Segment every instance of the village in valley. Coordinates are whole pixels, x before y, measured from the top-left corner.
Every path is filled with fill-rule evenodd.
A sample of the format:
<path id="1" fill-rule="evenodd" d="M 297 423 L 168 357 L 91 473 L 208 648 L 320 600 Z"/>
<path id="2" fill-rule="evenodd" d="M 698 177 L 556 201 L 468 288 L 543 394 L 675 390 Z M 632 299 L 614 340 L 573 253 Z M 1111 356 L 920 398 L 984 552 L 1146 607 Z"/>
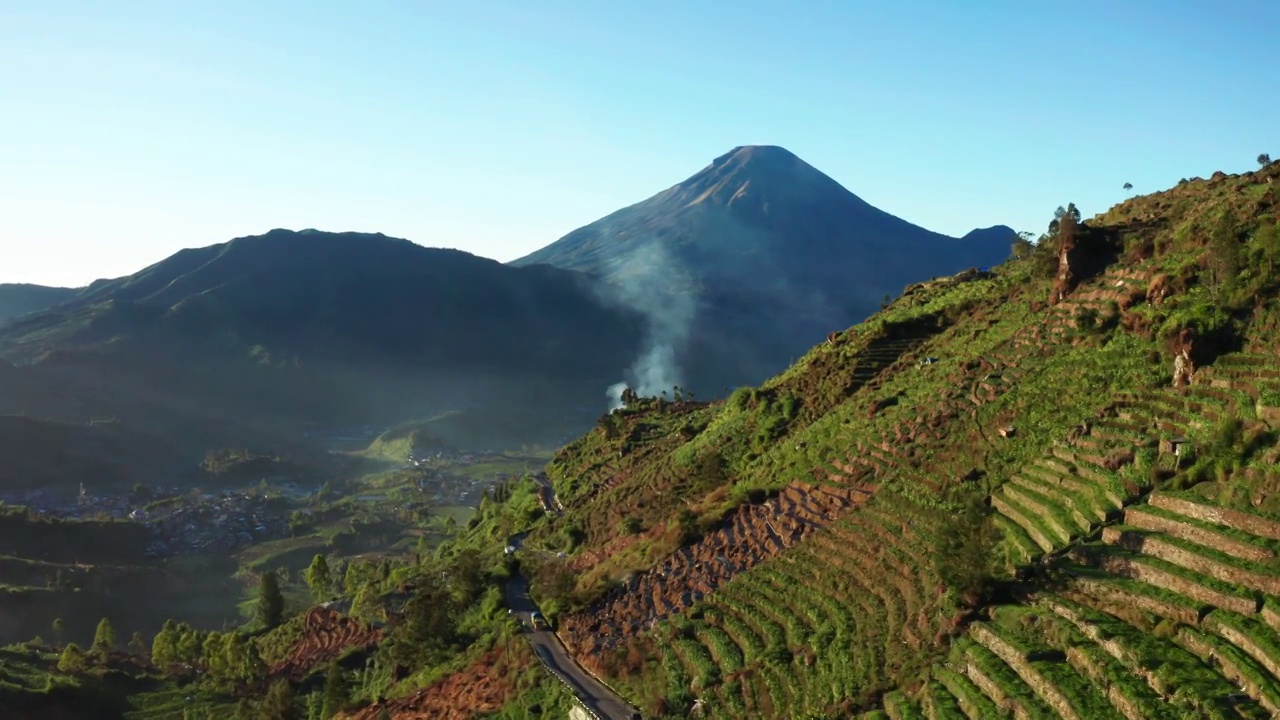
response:
<path id="1" fill-rule="evenodd" d="M 382 471 L 339 483 L 310 481 L 299 477 L 264 477 L 243 486 L 211 489 L 135 484 L 130 492 L 95 493 L 91 481 L 81 483 L 77 494 L 38 490 L 0 495 L 0 504 L 25 507 L 33 515 L 52 519 L 129 521 L 144 525 L 150 533 L 145 555 L 159 557 L 189 554 L 233 554 L 251 546 L 304 533 L 319 521 L 343 514 L 333 508 L 339 505 L 353 513 L 365 510 L 396 517 L 411 525 L 423 523 L 437 510 L 475 507 L 486 490 L 520 473 L 500 470 L 513 465 L 513 457 L 497 452 L 468 452 L 450 448 L 410 451 L 403 460 Z"/>

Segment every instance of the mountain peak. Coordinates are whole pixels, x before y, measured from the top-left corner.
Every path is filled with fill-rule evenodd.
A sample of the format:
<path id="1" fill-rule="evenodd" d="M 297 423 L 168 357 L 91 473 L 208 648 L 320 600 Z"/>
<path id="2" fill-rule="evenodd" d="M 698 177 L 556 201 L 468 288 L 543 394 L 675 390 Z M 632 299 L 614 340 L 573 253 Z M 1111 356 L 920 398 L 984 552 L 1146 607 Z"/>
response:
<path id="1" fill-rule="evenodd" d="M 762 162 L 799 161 L 799 158 L 788 150 L 780 146 L 770 145 L 744 145 L 736 147 L 713 161 L 713 166 L 729 161 L 742 162 Z"/>
<path id="2" fill-rule="evenodd" d="M 747 145 L 737 147 L 713 160 L 711 164 L 693 176 L 665 192 L 663 200 L 683 206 L 704 204 L 756 208 L 796 201 L 807 203 L 839 196 L 852 197 L 850 193 L 832 179 L 784 148 L 770 145 Z"/>

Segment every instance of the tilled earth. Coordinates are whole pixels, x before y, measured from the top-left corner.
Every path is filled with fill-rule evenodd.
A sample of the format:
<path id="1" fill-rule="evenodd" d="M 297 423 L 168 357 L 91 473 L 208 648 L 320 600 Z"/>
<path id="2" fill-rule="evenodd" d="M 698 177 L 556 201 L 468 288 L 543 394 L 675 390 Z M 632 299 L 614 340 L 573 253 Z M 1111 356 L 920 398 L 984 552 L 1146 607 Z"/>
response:
<path id="1" fill-rule="evenodd" d="M 657 621 L 680 612 L 742 572 L 781 553 L 838 518 L 870 495 L 866 490 L 845 487 L 813 486 L 796 481 L 786 486 L 777 497 L 760 504 L 743 506 L 719 528 L 695 543 L 680 549 L 657 567 L 638 575 L 624 586 L 615 589 L 591 607 L 565 618 L 558 631 L 577 656 L 590 655 L 613 648 L 650 628 Z"/>
<path id="2" fill-rule="evenodd" d="M 472 665 L 408 696 L 373 704 L 347 716 L 351 720 L 375 720 L 388 716 L 396 720 L 465 720 L 495 712 L 502 708 L 515 691 L 502 673 L 494 672 L 502 664 L 500 651 L 490 653 Z"/>
<path id="3" fill-rule="evenodd" d="M 271 674 L 277 676 L 284 675 L 299 680 L 316 668 L 338 657 L 349 648 L 356 647 L 366 648 L 375 646 L 383 637 L 383 630 L 371 628 L 360 621 L 340 614 L 335 611 L 320 607 L 314 607 L 308 612 L 303 636 L 294 646 L 286 658 L 271 668 Z"/>

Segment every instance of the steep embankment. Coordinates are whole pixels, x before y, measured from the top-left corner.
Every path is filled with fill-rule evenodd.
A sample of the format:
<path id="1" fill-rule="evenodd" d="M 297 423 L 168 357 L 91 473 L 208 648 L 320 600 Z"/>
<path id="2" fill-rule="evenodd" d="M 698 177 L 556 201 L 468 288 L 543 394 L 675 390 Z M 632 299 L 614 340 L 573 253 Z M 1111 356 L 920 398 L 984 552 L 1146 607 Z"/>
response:
<path id="1" fill-rule="evenodd" d="M 892 717 L 986 717 L 998 712 L 1063 717 L 1158 717 L 1163 703 L 1193 714 L 1276 712 L 1280 657 L 1271 651 L 1270 594 L 1280 595 L 1271 564 L 1280 401 L 1280 289 L 1269 270 L 1280 258 L 1273 213 L 1280 165 L 1259 172 L 1189 181 L 1165 193 L 1132 200 L 1085 223 L 1068 207 L 1038 247 L 998 268 L 917 285 L 867 323 L 829 337 L 784 374 L 718 404 L 638 399 L 560 453 L 547 470 L 567 511 L 529 536 L 529 545 L 570 550 L 559 568 L 548 562 L 542 572 L 570 574 L 573 590 L 543 595 L 578 658 L 655 714 L 742 717 L 832 716 L 874 710 Z M 1202 506 L 1174 503 L 1189 492 Z"/>

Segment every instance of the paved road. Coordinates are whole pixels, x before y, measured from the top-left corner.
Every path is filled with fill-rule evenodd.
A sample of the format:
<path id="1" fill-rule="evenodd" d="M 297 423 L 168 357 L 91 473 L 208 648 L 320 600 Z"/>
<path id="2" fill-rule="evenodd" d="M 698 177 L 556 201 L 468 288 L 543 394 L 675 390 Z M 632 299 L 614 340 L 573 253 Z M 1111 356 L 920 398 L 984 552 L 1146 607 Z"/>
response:
<path id="1" fill-rule="evenodd" d="M 548 630 L 530 630 L 524 632 L 534 651 L 550 669 L 573 689 L 582 703 L 606 720 L 629 720 L 639 716 L 638 711 L 610 690 L 579 665 L 570 655 L 556 634 Z M 507 582 L 506 593 L 508 606 L 526 628 L 533 627 L 529 616 L 538 608 L 528 593 L 528 580 L 521 574 L 517 573 Z M 523 545 L 524 533 L 511 537 L 509 544 L 519 549 Z M 549 505 L 558 506 L 547 482 Z"/>

